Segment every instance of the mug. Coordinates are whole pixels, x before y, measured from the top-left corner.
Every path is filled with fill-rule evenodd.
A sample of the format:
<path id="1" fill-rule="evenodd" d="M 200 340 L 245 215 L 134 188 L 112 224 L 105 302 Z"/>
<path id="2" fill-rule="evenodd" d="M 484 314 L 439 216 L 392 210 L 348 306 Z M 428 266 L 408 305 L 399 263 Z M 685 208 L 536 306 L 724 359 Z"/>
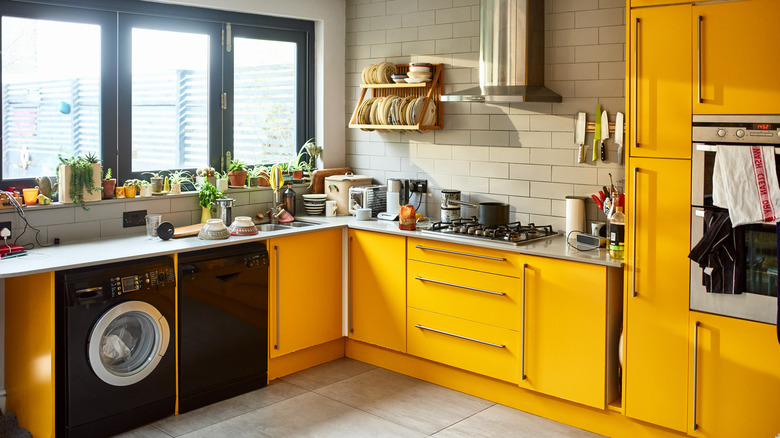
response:
<path id="1" fill-rule="evenodd" d="M 123 186 L 117 186 L 115 189 L 116 197 L 119 198 L 125 198 L 125 187 Z"/>
<path id="2" fill-rule="evenodd" d="M 356 211 L 356 219 L 362 221 L 370 220 L 372 215 L 372 209 L 370 208 L 358 208 Z"/>
<path id="3" fill-rule="evenodd" d="M 330 201 L 326 201 L 326 205 L 325 212 L 327 217 L 331 217 L 336 216 L 337 210 L 338 208 L 337 201 L 333 200 L 328 200 Z"/>

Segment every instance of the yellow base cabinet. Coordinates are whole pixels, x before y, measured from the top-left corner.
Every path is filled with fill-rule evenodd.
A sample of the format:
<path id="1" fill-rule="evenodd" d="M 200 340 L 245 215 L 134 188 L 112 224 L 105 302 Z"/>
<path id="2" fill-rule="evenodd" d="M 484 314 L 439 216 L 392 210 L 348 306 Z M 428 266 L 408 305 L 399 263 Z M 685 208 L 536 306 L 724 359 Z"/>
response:
<path id="1" fill-rule="evenodd" d="M 772 325 L 691 311 L 690 336 L 689 414 L 688 435 L 711 438 L 722 437 L 773 437 L 780 432 L 780 416 L 777 411 L 780 406 L 780 347 L 778 343 L 776 326 Z"/>
<path id="2" fill-rule="evenodd" d="M 625 413 L 630 417 L 680 431 L 686 431 L 687 379 L 687 349 L 689 293 L 690 207 L 690 160 L 639 158 L 631 157 L 627 167 L 627 243 L 626 262 L 627 266 L 625 348 Z"/>
<path id="3" fill-rule="evenodd" d="M 342 337 L 342 295 L 341 291 L 342 263 L 340 252 L 342 245 L 342 229 L 334 229 L 295 235 L 269 240 L 268 248 L 270 253 L 269 312 L 270 357 L 272 358 L 337 339 Z M 332 254 L 332 256 L 312 259 L 311 254 Z"/>
<path id="4" fill-rule="evenodd" d="M 406 237 L 396 235 L 350 229 L 348 234 L 349 271 L 348 298 L 348 329 L 350 338 L 382 347 L 402 352 L 406 352 Z"/>
<path id="5" fill-rule="evenodd" d="M 522 331 L 524 347 L 521 352 L 520 375 L 520 386 L 550 395 L 601 409 L 606 408 L 607 363 L 610 359 L 616 361 L 616 356 L 607 357 L 608 317 L 620 320 L 622 277 L 618 275 L 608 285 L 608 269 L 602 266 L 537 257 L 524 257 L 525 305 L 521 313 L 524 324 Z M 613 397 L 617 397 L 616 380 L 611 380 Z M 611 327 L 615 336 L 619 327 Z M 614 293 L 607 294 L 610 285 Z"/>
<path id="6" fill-rule="evenodd" d="M 690 134 L 691 130 L 691 104 L 689 98 L 691 91 L 690 31 L 689 26 L 691 6 L 687 5 L 670 6 L 635 9 L 630 10 L 628 23 L 629 49 L 627 72 L 629 76 L 628 133 L 626 138 L 631 156 L 646 157 L 691 158 Z"/>
<path id="7" fill-rule="evenodd" d="M 693 114 L 780 114 L 780 89 L 777 85 L 777 77 L 780 70 L 780 58 L 773 49 L 780 40 L 780 26 L 776 23 L 780 13 L 780 3 L 776 0 L 741 0 L 743 1 L 705 4 L 697 4 L 692 8 L 691 26 L 694 37 L 692 54 L 694 69 Z M 670 31 L 672 26 L 665 30 Z"/>

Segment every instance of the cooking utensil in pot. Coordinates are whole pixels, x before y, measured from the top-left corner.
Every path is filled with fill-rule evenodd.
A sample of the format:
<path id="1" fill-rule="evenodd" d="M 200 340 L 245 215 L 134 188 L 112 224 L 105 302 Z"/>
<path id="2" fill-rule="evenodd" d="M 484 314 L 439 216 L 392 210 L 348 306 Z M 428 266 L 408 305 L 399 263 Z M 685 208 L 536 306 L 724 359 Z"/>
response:
<path id="1" fill-rule="evenodd" d="M 458 200 L 450 199 L 449 204 L 465 205 L 478 209 L 478 220 L 479 224 L 489 226 L 500 225 L 509 223 L 509 204 L 498 202 L 481 202 L 478 204 L 466 202 Z"/>

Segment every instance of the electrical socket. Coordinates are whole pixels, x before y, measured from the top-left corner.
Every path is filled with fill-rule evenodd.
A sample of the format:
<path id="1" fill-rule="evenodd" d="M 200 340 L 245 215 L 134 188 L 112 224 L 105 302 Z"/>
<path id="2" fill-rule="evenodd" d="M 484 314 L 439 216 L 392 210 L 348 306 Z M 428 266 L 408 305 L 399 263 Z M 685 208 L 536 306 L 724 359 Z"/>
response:
<path id="1" fill-rule="evenodd" d="M 4 229 L 2 228 L 6 228 L 10 231 L 8 232 L 12 232 L 12 222 L 10 221 L 3 221 L 5 222 L 0 222 L 0 230 Z M 8 241 L 9 240 L 12 238 L 12 234 L 7 237 Z"/>
<path id="2" fill-rule="evenodd" d="M 145 217 L 148 211 L 144 210 L 133 211 L 123 212 L 123 228 L 139 226 L 145 226 Z"/>
<path id="3" fill-rule="evenodd" d="M 409 188 L 410 192 L 417 193 L 427 193 L 427 180 L 411 179 L 409 181 Z"/>

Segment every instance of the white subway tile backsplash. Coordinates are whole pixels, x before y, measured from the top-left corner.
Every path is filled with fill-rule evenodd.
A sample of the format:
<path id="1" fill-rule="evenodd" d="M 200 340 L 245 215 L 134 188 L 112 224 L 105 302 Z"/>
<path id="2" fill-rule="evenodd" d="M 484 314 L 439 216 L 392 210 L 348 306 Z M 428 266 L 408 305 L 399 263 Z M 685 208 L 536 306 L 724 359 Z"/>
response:
<path id="1" fill-rule="evenodd" d="M 453 38 L 453 26 L 450 22 L 446 24 L 442 24 L 427 26 L 423 26 L 418 28 L 419 38 L 424 40 L 435 39 L 448 39 Z"/>
<path id="2" fill-rule="evenodd" d="M 370 17 L 366 17 L 362 18 L 356 18 L 347 20 L 346 28 L 349 29 L 349 33 L 354 33 L 363 31 L 367 31 L 371 29 L 371 21 Z"/>
<path id="3" fill-rule="evenodd" d="M 451 39 L 446 39 L 436 40 L 435 53 L 439 54 L 446 53 L 471 52 L 471 38 L 453 38 Z"/>
<path id="4" fill-rule="evenodd" d="M 567 12 L 563 13 L 547 13 L 545 19 L 545 31 L 552 31 L 564 29 L 570 29 L 574 28 L 574 12 Z"/>
<path id="5" fill-rule="evenodd" d="M 399 15 L 388 15 L 376 17 L 371 17 L 371 30 L 386 30 L 397 29 L 402 26 L 402 15 L 398 14 Z"/>
<path id="6" fill-rule="evenodd" d="M 417 28 L 398 28 L 396 29 L 388 29 L 386 32 L 386 40 L 388 43 L 403 42 L 408 42 L 417 41 L 421 39 L 418 35 Z"/>
<path id="7" fill-rule="evenodd" d="M 402 52 L 402 45 L 407 43 L 389 43 L 387 44 L 377 44 L 371 46 L 371 56 L 376 57 L 386 57 L 401 56 Z"/>
<path id="8" fill-rule="evenodd" d="M 481 129 L 485 130 L 489 129 L 490 125 L 490 119 L 488 115 L 453 115 L 451 119 L 453 126 L 456 126 L 461 129 Z"/>
<path id="9" fill-rule="evenodd" d="M 598 173 L 596 167 L 592 166 L 587 167 L 561 166 L 552 166 L 552 175 L 553 181 L 565 183 L 582 184 L 595 184 L 598 180 Z"/>
<path id="10" fill-rule="evenodd" d="M 585 28 L 565 29 L 554 31 L 549 33 L 553 36 L 549 42 L 551 47 L 584 45 L 595 44 L 599 44 L 599 28 L 594 27 L 592 28 Z"/>
<path id="11" fill-rule="evenodd" d="M 598 35 L 599 33 L 598 43 L 602 44 L 625 43 L 625 26 L 621 25 L 611 26 L 602 27 L 598 28 Z"/>
<path id="12" fill-rule="evenodd" d="M 461 22 L 452 24 L 452 36 L 457 37 L 478 37 L 479 35 L 480 23 L 477 21 L 471 21 L 469 22 Z"/>
<path id="13" fill-rule="evenodd" d="M 573 149 L 569 150 L 561 149 L 531 149 L 529 161 L 534 164 L 565 165 L 575 165 L 576 159 L 577 151 Z"/>
<path id="14" fill-rule="evenodd" d="M 378 3 L 360 4 L 355 6 L 355 18 L 372 17 L 385 15 L 385 2 L 376 2 Z"/>
<path id="15" fill-rule="evenodd" d="M 386 2 L 386 14 L 395 14 L 412 13 L 417 11 L 418 5 L 418 0 L 392 0 Z"/>
<path id="16" fill-rule="evenodd" d="M 410 143 L 386 143 L 385 148 L 385 152 L 386 156 L 405 157 L 415 157 L 417 153 L 418 144 Z"/>
<path id="17" fill-rule="evenodd" d="M 570 80 L 599 79 L 599 63 L 592 62 L 594 63 L 578 63 L 556 64 L 550 66 L 549 70 L 550 77 L 554 80 L 561 81 Z"/>
<path id="18" fill-rule="evenodd" d="M 622 96 L 624 93 L 625 85 L 623 80 L 595 80 L 589 81 L 576 81 L 576 97 L 613 97 Z"/>
<path id="19" fill-rule="evenodd" d="M 543 115 L 533 116 L 530 116 L 530 129 L 534 131 L 568 131 L 572 129 L 573 125 L 573 115 L 569 116 L 563 115 Z"/>
<path id="20" fill-rule="evenodd" d="M 423 53 L 433 53 L 435 50 L 435 40 L 430 40 L 426 41 L 403 42 L 402 45 L 401 52 L 403 56 L 409 56 L 411 57 L 419 55 Z"/>
<path id="21" fill-rule="evenodd" d="M 471 113 L 474 114 L 498 114 L 502 115 L 509 114 L 511 110 L 509 103 L 470 103 Z"/>
<path id="22" fill-rule="evenodd" d="M 453 178 L 452 182 L 455 184 L 455 188 L 464 191 L 484 193 L 489 193 L 489 178 L 483 177 L 478 177 L 460 176 L 456 178 Z"/>
<path id="23" fill-rule="evenodd" d="M 385 43 L 385 30 L 369 30 L 371 31 L 356 32 L 356 41 L 359 41 L 360 45 Z"/>
<path id="24" fill-rule="evenodd" d="M 567 196 L 574 194 L 574 184 L 559 183 L 551 182 L 544 182 L 532 181 L 530 184 L 530 196 L 538 198 L 563 199 Z"/>
<path id="25" fill-rule="evenodd" d="M 436 18 L 435 11 L 420 11 L 414 13 L 404 14 L 402 20 L 402 26 L 407 27 L 426 26 L 436 24 Z M 431 52 L 425 52 L 428 53 L 433 53 Z"/>
<path id="26" fill-rule="evenodd" d="M 510 136 L 510 146 L 514 147 L 533 148 L 551 148 L 551 133 L 542 131 L 519 131 Z"/>
<path id="27" fill-rule="evenodd" d="M 418 145 L 417 157 L 422 158 L 448 159 L 452 159 L 452 146 L 447 145 L 433 144 L 427 145 Z"/>
<path id="28" fill-rule="evenodd" d="M 472 146 L 452 146 L 452 158 L 454 159 L 470 161 L 490 161 L 489 156 L 490 148 L 486 147 Z"/>
<path id="29" fill-rule="evenodd" d="M 598 79 L 605 80 L 617 80 L 624 81 L 625 75 L 625 62 L 620 61 L 618 62 L 603 62 L 599 63 L 599 72 Z"/>
<path id="30" fill-rule="evenodd" d="M 463 160 L 435 160 L 435 172 L 440 174 L 461 175 L 468 173 L 470 164 L 469 161 Z"/>
<path id="31" fill-rule="evenodd" d="M 573 47 L 574 51 L 574 57 L 573 62 L 581 63 L 586 62 L 624 61 L 624 44 L 599 44 L 593 45 L 577 46 Z"/>
<path id="32" fill-rule="evenodd" d="M 435 141 L 437 144 L 460 145 L 466 145 L 470 144 L 470 131 L 461 129 L 452 128 L 450 129 L 444 129 L 435 132 Z"/>
<path id="33" fill-rule="evenodd" d="M 530 183 L 527 181 L 508 179 L 503 179 L 491 178 L 489 182 L 489 189 L 491 194 L 517 196 L 528 196 L 529 192 Z"/>
<path id="34" fill-rule="evenodd" d="M 363 155 L 346 155 L 346 162 L 347 166 L 354 168 L 366 168 L 370 167 L 371 160 L 370 162 L 371 157 Z"/>
<path id="35" fill-rule="evenodd" d="M 371 169 L 385 170 L 390 171 L 400 171 L 400 157 L 383 157 L 372 156 L 370 159 L 370 165 Z"/>
<path id="36" fill-rule="evenodd" d="M 509 163 L 482 162 L 472 161 L 470 169 L 470 175 L 477 177 L 505 178 L 509 177 Z"/>
<path id="37" fill-rule="evenodd" d="M 419 11 L 436 9 L 440 9 L 451 8 L 454 6 L 452 0 L 419 0 L 418 9 Z"/>
<path id="38" fill-rule="evenodd" d="M 509 146 L 509 139 L 510 135 L 509 131 L 487 130 L 489 131 L 471 130 L 471 144 L 474 145 L 499 146 Z"/>
<path id="39" fill-rule="evenodd" d="M 585 10 L 576 12 L 575 17 L 575 26 L 579 28 L 586 27 L 598 27 L 622 25 L 624 23 L 625 13 L 625 8 L 611 8 L 609 9 L 605 9 Z"/>
<path id="40" fill-rule="evenodd" d="M 489 147 L 488 154 L 489 161 L 505 163 L 528 163 L 530 150 L 528 148 L 512 147 Z"/>
<path id="41" fill-rule="evenodd" d="M 551 204 L 551 200 L 546 198 L 539 198 L 516 196 L 512 196 L 509 201 L 510 207 L 517 211 L 530 214 L 545 215 L 549 215 L 552 213 Z M 543 222 L 537 224 L 547 224 L 550 222 Z"/>
<path id="42" fill-rule="evenodd" d="M 548 165 L 528 164 L 510 164 L 510 178 L 517 180 L 552 182 L 552 166 Z"/>
<path id="43" fill-rule="evenodd" d="M 436 12 L 436 24 L 461 22 L 470 21 L 472 16 L 472 7 L 459 7 L 461 8 L 437 9 Z"/>
<path id="44" fill-rule="evenodd" d="M 598 0 L 555 0 L 551 2 L 553 6 L 552 11 L 546 8 L 547 13 L 551 12 L 555 13 L 598 9 Z"/>

